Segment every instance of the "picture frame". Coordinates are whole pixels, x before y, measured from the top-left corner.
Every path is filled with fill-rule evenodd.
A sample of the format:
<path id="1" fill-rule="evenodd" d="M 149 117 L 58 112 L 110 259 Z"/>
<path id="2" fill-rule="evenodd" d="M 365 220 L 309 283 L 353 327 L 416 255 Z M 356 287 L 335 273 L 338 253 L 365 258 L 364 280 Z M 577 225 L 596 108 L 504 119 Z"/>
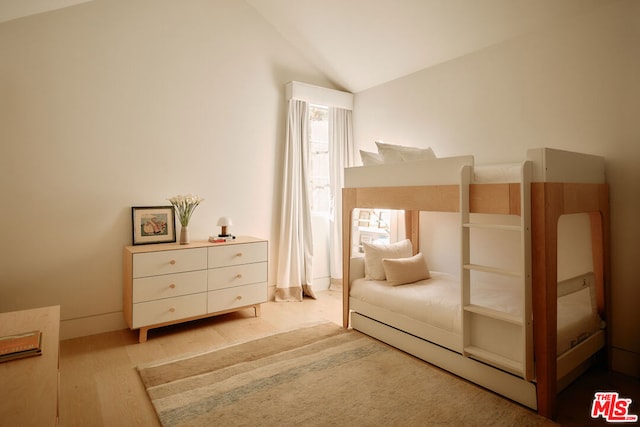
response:
<path id="1" fill-rule="evenodd" d="M 149 207 L 132 207 L 132 237 L 133 245 L 139 245 L 161 243 L 169 243 L 176 242 L 175 214 L 173 206 L 153 206 Z"/>

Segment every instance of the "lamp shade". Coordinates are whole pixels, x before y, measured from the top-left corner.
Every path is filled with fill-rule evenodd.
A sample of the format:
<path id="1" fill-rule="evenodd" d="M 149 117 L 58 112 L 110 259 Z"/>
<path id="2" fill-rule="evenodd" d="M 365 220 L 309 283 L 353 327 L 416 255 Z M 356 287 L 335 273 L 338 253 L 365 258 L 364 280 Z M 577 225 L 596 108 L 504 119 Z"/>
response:
<path id="1" fill-rule="evenodd" d="M 225 216 L 218 218 L 217 226 L 232 226 L 233 224 L 231 219 Z"/>

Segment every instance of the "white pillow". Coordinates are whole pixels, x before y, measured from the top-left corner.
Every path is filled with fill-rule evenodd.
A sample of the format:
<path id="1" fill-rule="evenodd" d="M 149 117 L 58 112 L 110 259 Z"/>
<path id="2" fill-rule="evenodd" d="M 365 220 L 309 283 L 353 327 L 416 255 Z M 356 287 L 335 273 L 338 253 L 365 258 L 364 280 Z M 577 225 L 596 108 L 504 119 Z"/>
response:
<path id="1" fill-rule="evenodd" d="M 378 152 L 383 159 L 384 163 L 396 163 L 419 160 L 430 160 L 437 159 L 433 151 L 430 147 L 424 149 L 420 148 L 403 146 L 384 143 L 380 141 L 376 141 Z"/>
<path id="2" fill-rule="evenodd" d="M 388 285 L 396 286 L 411 283 L 430 278 L 430 272 L 425 258 L 422 253 L 419 253 L 414 256 L 406 258 L 390 259 L 383 259 L 382 261 Z"/>
<path id="3" fill-rule="evenodd" d="M 377 153 L 369 152 L 361 150 L 360 151 L 361 158 L 364 166 L 378 165 L 383 164 L 383 159 L 381 155 Z"/>
<path id="4" fill-rule="evenodd" d="M 363 243 L 363 245 L 365 256 L 365 279 L 370 280 L 385 280 L 386 277 L 382 263 L 383 259 L 407 258 L 412 256 L 413 252 L 411 241 L 407 239 L 386 245 Z"/>

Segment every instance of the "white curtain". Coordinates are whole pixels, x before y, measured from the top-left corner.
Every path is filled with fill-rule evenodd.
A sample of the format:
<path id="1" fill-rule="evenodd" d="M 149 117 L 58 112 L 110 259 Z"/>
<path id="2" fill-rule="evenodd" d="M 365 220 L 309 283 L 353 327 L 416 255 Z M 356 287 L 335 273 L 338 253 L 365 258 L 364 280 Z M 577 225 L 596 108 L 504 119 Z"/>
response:
<path id="1" fill-rule="evenodd" d="M 312 288 L 312 271 L 313 248 L 310 207 L 309 200 L 310 194 L 308 176 L 308 105 L 305 101 L 290 99 L 288 104 L 284 167 L 283 193 L 276 290 L 275 297 L 276 301 L 301 301 L 305 295 L 315 298 Z"/>
<path id="2" fill-rule="evenodd" d="M 331 207 L 330 224 L 330 268 L 331 278 L 342 279 L 342 189 L 344 185 L 344 167 L 354 166 L 354 154 L 352 130 L 352 110 L 330 107 L 329 112 L 329 154 Z"/>

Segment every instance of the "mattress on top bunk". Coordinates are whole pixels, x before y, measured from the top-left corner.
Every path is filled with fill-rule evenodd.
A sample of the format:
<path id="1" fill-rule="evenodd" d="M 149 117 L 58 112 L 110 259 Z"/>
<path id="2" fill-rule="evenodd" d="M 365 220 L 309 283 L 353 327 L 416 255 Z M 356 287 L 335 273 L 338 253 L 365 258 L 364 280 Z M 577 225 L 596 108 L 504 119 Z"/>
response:
<path id="1" fill-rule="evenodd" d="M 473 183 L 507 183 L 520 182 L 521 178 L 522 163 L 504 163 L 506 164 L 478 165 L 473 168 Z"/>
<path id="2" fill-rule="evenodd" d="M 482 183 L 520 182 L 522 165 L 524 160 L 532 162 L 531 182 L 594 183 L 605 183 L 604 157 L 549 148 L 528 149 L 524 159 L 509 163 L 491 164 L 475 164 L 474 156 L 470 155 L 405 161 L 398 163 L 389 163 L 366 166 L 349 167 L 345 169 L 345 188 L 432 185 L 459 184 L 461 166 L 473 166 L 473 182 Z"/>
<path id="3" fill-rule="evenodd" d="M 473 156 L 459 156 L 455 157 L 446 157 L 434 159 L 381 164 L 368 166 L 347 167 L 344 171 L 344 188 L 377 187 L 412 186 L 426 185 L 447 185 L 460 183 L 460 173 L 462 166 L 473 166 L 474 161 Z"/>
<path id="4" fill-rule="evenodd" d="M 531 182 L 589 183 L 605 183 L 604 159 L 600 156 L 548 148 L 537 148 L 527 150 L 526 160 L 532 162 L 532 171 Z M 476 164 L 473 169 L 473 183 L 492 183 L 521 182 L 522 161 L 518 163 L 488 164 Z"/>
<path id="5" fill-rule="evenodd" d="M 431 271 L 431 278 L 407 285 L 391 286 L 385 281 L 368 280 L 361 278 L 354 279 L 350 286 L 350 297 L 374 306 L 388 310 L 458 335 L 462 334 L 462 327 L 460 305 L 460 284 L 457 278 L 448 274 Z M 566 293 L 559 291 L 558 310 L 557 354 L 560 355 L 581 342 L 603 326 L 593 302 L 593 285 L 588 280 L 584 282 L 583 276 L 570 279 L 566 283 L 578 281 L 586 283 L 586 287 Z M 521 295 L 502 285 L 494 285 L 480 282 L 473 285 L 471 297 L 474 304 L 488 307 L 518 316 L 522 312 Z"/>

